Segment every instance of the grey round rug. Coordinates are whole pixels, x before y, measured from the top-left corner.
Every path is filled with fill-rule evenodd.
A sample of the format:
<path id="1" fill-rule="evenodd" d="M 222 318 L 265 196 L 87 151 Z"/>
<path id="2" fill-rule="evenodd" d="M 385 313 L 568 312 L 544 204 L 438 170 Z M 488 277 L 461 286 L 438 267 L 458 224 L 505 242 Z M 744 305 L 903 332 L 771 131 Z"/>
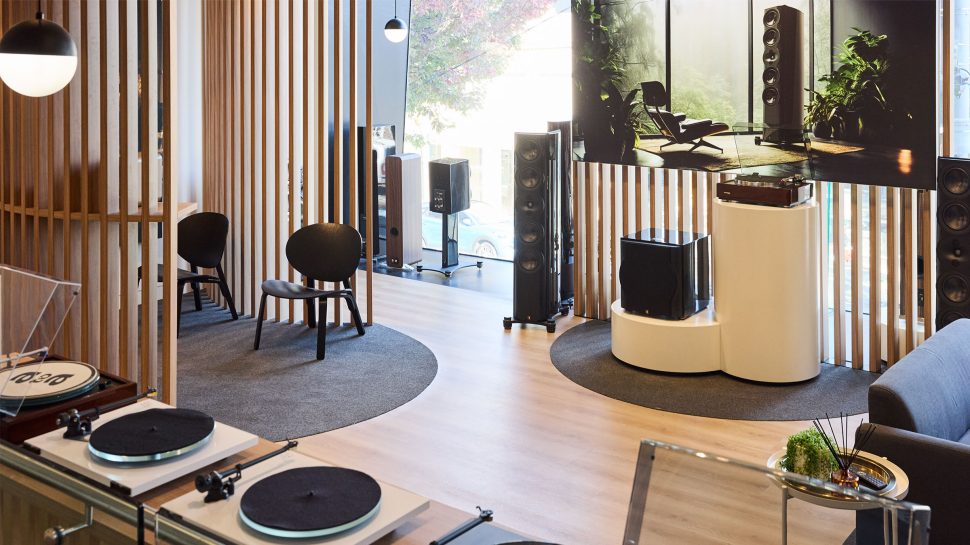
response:
<path id="1" fill-rule="evenodd" d="M 178 342 L 178 407 L 204 411 L 219 421 L 275 441 L 312 435 L 354 424 L 380 415 L 404 404 L 418 396 L 433 380 L 437 371 L 437 361 L 431 350 L 413 338 L 378 324 L 365 328 L 365 335 L 358 337 L 354 326 L 329 327 L 327 335 L 326 359 L 315 361 L 316 331 L 301 324 L 281 324 L 264 321 L 259 351 L 253 350 L 256 321 L 250 317 L 232 321 L 228 312 L 207 301 L 201 311 L 195 311 L 190 297 L 183 301 L 181 332 Z"/>
<path id="2" fill-rule="evenodd" d="M 557 369 L 576 384 L 606 396 L 649 408 L 690 415 L 727 419 L 750 420 L 808 420 L 841 412 L 856 414 L 867 412 L 867 388 L 879 375 L 870 372 L 826 364 L 817 378 L 805 382 L 787 385 L 757 383 L 735 378 L 721 372 L 687 375 L 653 372 L 625 364 L 611 354 L 610 323 L 590 320 L 563 333 L 551 346 L 551 359 Z"/>

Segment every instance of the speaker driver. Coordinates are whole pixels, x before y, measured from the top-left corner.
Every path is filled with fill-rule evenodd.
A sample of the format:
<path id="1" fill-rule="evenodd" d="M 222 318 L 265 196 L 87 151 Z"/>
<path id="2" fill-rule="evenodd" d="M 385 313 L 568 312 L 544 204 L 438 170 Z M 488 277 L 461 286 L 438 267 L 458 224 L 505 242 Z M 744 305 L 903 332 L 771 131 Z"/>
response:
<path id="1" fill-rule="evenodd" d="M 964 169 L 960 168 L 951 168 L 945 173 L 943 181 L 943 188 L 949 193 L 953 195 L 961 195 L 967 192 L 970 187 L 970 177 Z"/>
<path id="2" fill-rule="evenodd" d="M 533 244 L 541 240 L 543 235 L 543 231 L 541 226 L 534 222 L 529 222 L 521 227 L 519 234 L 519 240 L 524 243 L 529 244 Z"/>
<path id="3" fill-rule="evenodd" d="M 954 202 L 945 205 L 940 213 L 942 222 L 950 231 L 956 232 L 960 232 L 970 227 L 970 210 L 965 204 Z"/>
<path id="4" fill-rule="evenodd" d="M 963 267 L 968 260 L 964 250 L 959 244 L 957 240 L 952 240 L 950 245 L 943 241 L 938 242 L 937 255 L 941 265 L 947 264 L 955 268 Z"/>
<path id="5" fill-rule="evenodd" d="M 771 86 L 776 84 L 779 78 L 779 74 L 777 68 L 770 67 L 763 71 L 763 81 L 766 85 Z"/>
<path id="6" fill-rule="evenodd" d="M 517 169 L 515 176 L 517 184 L 521 187 L 527 189 L 534 189 L 538 187 L 541 181 L 539 173 L 537 169 L 530 167 Z"/>
<path id="7" fill-rule="evenodd" d="M 544 201 L 537 196 L 524 196 L 518 206 L 520 212 L 530 214 L 540 212 L 544 209 Z"/>
<path id="8" fill-rule="evenodd" d="M 777 102 L 779 97 L 777 89 L 771 87 L 767 87 L 763 92 L 762 96 L 764 103 L 769 105 L 773 105 Z"/>
<path id="9" fill-rule="evenodd" d="M 533 273 L 540 269 L 542 265 L 542 255 L 539 253 L 528 251 L 526 252 L 522 252 L 517 260 L 518 265 L 521 270 L 528 273 Z"/>
<path id="10" fill-rule="evenodd" d="M 777 29 L 773 28 L 768 28 L 763 35 L 763 41 L 764 45 L 769 46 L 773 46 L 777 45 L 779 38 L 779 33 Z"/>
<path id="11" fill-rule="evenodd" d="M 780 19 L 780 15 L 778 11 L 774 9 L 770 9 L 765 11 L 763 18 L 763 24 L 767 27 L 773 27 L 777 25 Z"/>
<path id="12" fill-rule="evenodd" d="M 950 311 L 943 314 L 938 317 L 938 323 L 937 325 L 938 329 L 942 329 L 944 327 L 955 321 L 965 318 L 970 317 L 961 313 L 954 311 Z"/>
<path id="13" fill-rule="evenodd" d="M 540 154 L 539 147 L 535 141 L 528 141 L 519 145 L 518 154 L 519 158 L 525 161 L 530 162 L 536 161 Z"/>
<path id="14" fill-rule="evenodd" d="M 779 52 L 776 48 L 767 46 L 763 54 L 763 62 L 770 65 L 775 64 L 778 60 L 779 56 Z"/>
<path id="15" fill-rule="evenodd" d="M 970 300 L 970 284 L 968 284 L 967 279 L 962 276 L 951 274 L 942 278 L 940 288 L 942 295 L 949 301 L 954 304 L 962 304 Z"/>

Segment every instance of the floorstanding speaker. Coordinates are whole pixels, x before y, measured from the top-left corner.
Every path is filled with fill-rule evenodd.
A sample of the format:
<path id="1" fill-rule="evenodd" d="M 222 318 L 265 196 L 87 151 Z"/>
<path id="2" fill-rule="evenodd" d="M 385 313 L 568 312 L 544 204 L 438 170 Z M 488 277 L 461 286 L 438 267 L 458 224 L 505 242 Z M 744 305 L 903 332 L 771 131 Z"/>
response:
<path id="1" fill-rule="evenodd" d="M 762 97 L 764 108 L 764 122 L 766 126 L 763 135 L 763 141 L 775 143 L 801 143 L 803 139 L 801 127 L 804 111 L 802 12 L 785 4 L 765 9 L 763 17 L 764 29 L 762 39 L 764 48 L 763 57 L 764 69 L 762 75 L 764 86 Z"/>
<path id="2" fill-rule="evenodd" d="M 970 160 L 941 157 L 938 161 L 937 256 L 937 312 L 936 325 L 938 330 L 950 323 L 962 318 L 970 318 L 970 225 Z"/>
<path id="3" fill-rule="evenodd" d="M 571 121 L 548 122 L 548 131 L 560 131 L 559 175 L 560 195 L 560 257 L 561 261 L 559 282 L 560 298 L 562 302 L 571 301 L 574 297 L 573 265 L 574 261 L 574 249 L 572 211 L 572 152 Z"/>
<path id="4" fill-rule="evenodd" d="M 422 261 L 421 156 L 415 153 L 387 156 L 386 163 L 386 226 L 387 240 L 386 253 L 388 266 L 399 268 Z"/>
<path id="5" fill-rule="evenodd" d="M 516 133 L 514 149 L 514 230 L 513 316 L 504 320 L 504 327 L 510 330 L 512 323 L 544 324 L 551 333 L 555 331 L 555 314 L 562 311 L 559 298 L 560 202 L 561 195 L 559 186 L 560 134 L 557 130 L 543 133 Z"/>

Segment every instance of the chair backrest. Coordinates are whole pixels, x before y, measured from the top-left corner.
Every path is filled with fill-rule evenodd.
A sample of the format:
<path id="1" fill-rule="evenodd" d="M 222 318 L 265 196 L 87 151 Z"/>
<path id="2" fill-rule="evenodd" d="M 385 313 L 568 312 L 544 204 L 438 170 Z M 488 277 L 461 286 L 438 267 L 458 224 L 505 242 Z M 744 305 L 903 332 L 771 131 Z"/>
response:
<path id="1" fill-rule="evenodd" d="M 359 264 L 362 244 L 361 236 L 356 229 L 344 224 L 323 223 L 305 226 L 292 234 L 286 244 L 286 255 L 290 264 L 303 275 L 313 280 L 320 281 L 339 282 L 349 279 L 354 273 Z"/>
<path id="2" fill-rule="evenodd" d="M 229 220 L 225 215 L 214 212 L 200 212 L 182 219 L 178 224 L 178 255 L 194 266 L 206 268 L 214 268 L 221 262 L 225 249 L 227 236 L 229 228 Z"/>
<path id="3" fill-rule="evenodd" d="M 960 440 L 970 428 L 970 319 L 960 319 L 943 328 L 887 370 L 869 387 L 868 396 L 871 422 L 952 441 Z"/>
<path id="4" fill-rule="evenodd" d="M 681 133 L 680 123 L 673 114 L 664 110 L 648 111 L 648 114 L 657 126 L 662 135 L 676 140 Z"/>
<path id="5" fill-rule="evenodd" d="M 657 109 L 662 108 L 666 108 L 667 104 L 667 93 L 663 84 L 659 81 L 650 81 L 646 82 L 641 82 L 642 95 L 645 106 L 653 107 Z"/>

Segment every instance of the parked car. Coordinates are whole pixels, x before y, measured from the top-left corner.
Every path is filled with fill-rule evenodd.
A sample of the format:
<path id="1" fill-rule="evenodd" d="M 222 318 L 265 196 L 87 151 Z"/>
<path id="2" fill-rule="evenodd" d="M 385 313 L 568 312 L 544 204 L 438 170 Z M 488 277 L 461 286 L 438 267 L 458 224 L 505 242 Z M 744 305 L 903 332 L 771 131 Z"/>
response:
<path id="1" fill-rule="evenodd" d="M 458 213 L 458 247 L 459 253 L 494 259 L 513 260 L 513 223 L 510 214 L 503 214 L 501 210 L 487 203 L 473 200 L 469 209 Z M 429 205 L 424 203 L 422 213 L 422 247 L 441 250 L 441 214 L 429 211 Z"/>

